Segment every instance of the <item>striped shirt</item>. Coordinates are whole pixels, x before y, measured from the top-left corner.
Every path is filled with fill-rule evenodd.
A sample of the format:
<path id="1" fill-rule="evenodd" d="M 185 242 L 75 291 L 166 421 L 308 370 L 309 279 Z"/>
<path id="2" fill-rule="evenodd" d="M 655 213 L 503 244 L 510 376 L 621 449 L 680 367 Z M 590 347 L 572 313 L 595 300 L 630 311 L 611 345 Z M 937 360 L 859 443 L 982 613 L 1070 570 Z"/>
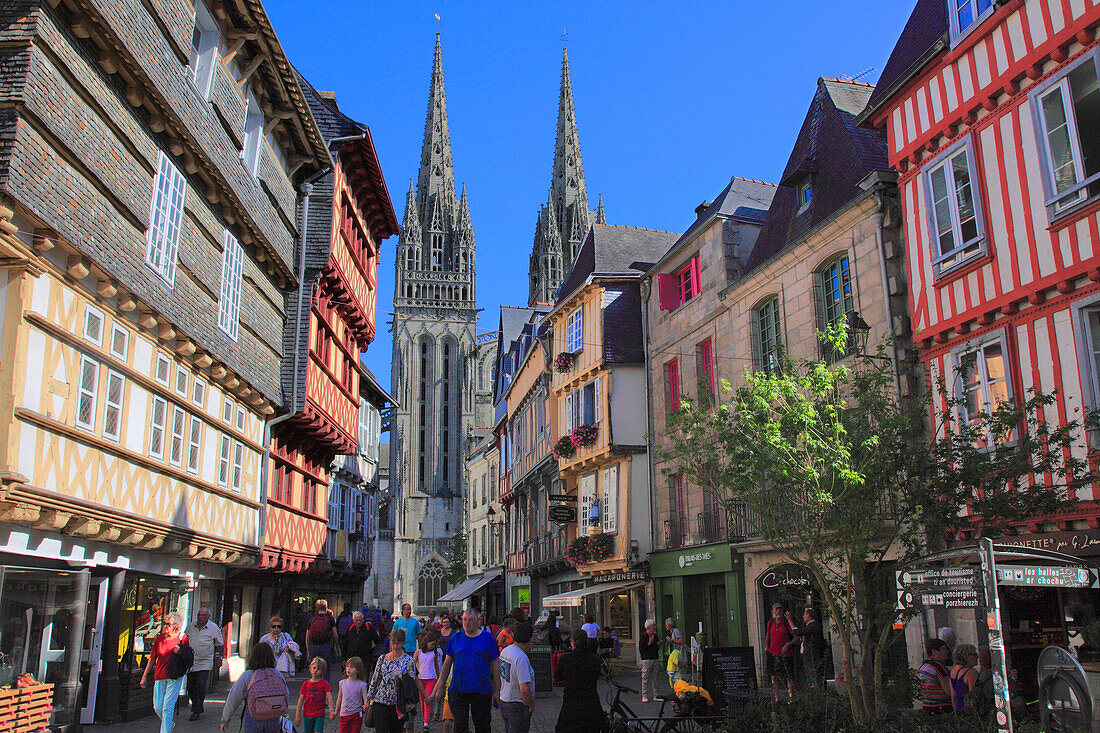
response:
<path id="1" fill-rule="evenodd" d="M 942 681 L 948 677 L 948 672 L 940 663 L 927 658 L 917 671 L 923 710 L 934 712 L 943 712 L 951 710 L 951 700 L 950 693 L 943 688 Z"/>

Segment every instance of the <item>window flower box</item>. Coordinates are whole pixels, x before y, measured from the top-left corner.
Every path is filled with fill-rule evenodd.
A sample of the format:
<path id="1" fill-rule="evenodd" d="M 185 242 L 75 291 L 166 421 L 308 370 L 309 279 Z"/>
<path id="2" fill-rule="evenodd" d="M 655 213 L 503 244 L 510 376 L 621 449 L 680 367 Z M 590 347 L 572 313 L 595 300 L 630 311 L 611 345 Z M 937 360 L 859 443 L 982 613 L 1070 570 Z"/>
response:
<path id="1" fill-rule="evenodd" d="M 598 427 L 595 425 L 581 425 L 576 427 L 570 437 L 575 447 L 579 448 L 593 445 L 596 441 L 598 437 Z"/>
<path id="2" fill-rule="evenodd" d="M 559 439 L 553 447 L 552 452 L 556 459 L 565 460 L 572 458 L 576 452 L 576 446 L 571 435 L 566 435 Z"/>
<path id="3" fill-rule="evenodd" d="M 562 351 L 554 360 L 554 366 L 557 372 L 562 373 L 567 373 L 572 370 L 576 362 L 577 357 L 576 353 Z"/>
<path id="4" fill-rule="evenodd" d="M 566 558 L 571 566 L 576 567 L 591 563 L 600 562 L 609 558 L 613 554 L 615 539 L 614 534 L 600 533 L 592 536 L 581 536 L 570 542 L 566 549 Z"/>

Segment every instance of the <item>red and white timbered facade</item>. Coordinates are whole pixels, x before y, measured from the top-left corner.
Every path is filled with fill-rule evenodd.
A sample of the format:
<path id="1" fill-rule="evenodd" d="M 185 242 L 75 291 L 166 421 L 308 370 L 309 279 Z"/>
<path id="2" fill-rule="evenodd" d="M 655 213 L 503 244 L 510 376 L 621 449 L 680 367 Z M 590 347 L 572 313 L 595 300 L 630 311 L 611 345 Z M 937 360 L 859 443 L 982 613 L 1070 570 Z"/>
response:
<path id="1" fill-rule="evenodd" d="M 1063 422 L 1080 417 L 1082 408 L 1100 406 L 1100 92 L 1100 47 L 1097 42 L 1100 8 L 1099 0 L 1023 0 L 971 2 L 960 12 L 954 2 L 920 0 L 891 58 L 865 116 L 868 123 L 887 130 L 890 164 L 897 168 L 903 209 L 913 337 L 932 375 L 944 375 L 967 400 L 967 409 L 977 411 L 1006 398 L 1023 398 L 1031 388 L 1060 395 L 1047 419 Z M 1100 511 L 1083 503 L 1079 511 L 1056 518 L 1060 529 L 1097 528 Z M 927 44 L 928 25 L 939 20 L 944 33 Z M 1090 489 L 1078 494 L 1084 503 L 1096 499 Z M 1100 445 L 1081 446 L 1080 450 L 1100 451 Z"/>

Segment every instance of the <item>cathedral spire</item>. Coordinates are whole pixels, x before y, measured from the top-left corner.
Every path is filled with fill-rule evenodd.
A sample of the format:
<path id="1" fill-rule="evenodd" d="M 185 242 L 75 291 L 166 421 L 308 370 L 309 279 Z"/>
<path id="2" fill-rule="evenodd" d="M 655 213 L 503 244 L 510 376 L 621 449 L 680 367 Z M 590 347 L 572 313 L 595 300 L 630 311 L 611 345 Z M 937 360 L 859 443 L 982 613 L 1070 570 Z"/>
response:
<path id="1" fill-rule="evenodd" d="M 420 241 L 420 224 L 412 179 L 407 194 L 404 215 L 404 219 L 402 225 L 402 241 L 407 244 Z"/>
<path id="2" fill-rule="evenodd" d="M 607 224 L 606 216 L 602 200 L 602 193 L 599 196 L 595 223 L 597 224 L 606 226 Z"/>
<path id="3" fill-rule="evenodd" d="M 589 211 L 576 120 L 567 51 L 563 48 L 561 80 L 552 187 L 552 196 L 557 206 L 559 225 L 566 227 L 573 223 L 570 216 L 571 210 L 584 219 L 581 228 L 586 231 Z"/>
<path id="4" fill-rule="evenodd" d="M 437 198 L 445 213 L 450 213 L 455 199 L 455 191 L 444 83 L 440 34 L 437 32 L 421 162 L 417 186 L 417 202 L 421 219 L 426 225 L 430 220 L 430 211 Z"/>

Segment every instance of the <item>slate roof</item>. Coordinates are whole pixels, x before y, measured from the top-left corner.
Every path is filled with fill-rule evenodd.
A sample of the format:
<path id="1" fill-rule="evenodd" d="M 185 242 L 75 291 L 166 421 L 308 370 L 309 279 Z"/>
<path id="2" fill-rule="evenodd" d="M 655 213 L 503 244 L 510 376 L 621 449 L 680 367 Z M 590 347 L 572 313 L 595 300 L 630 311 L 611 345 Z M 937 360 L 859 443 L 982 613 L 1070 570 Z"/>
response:
<path id="1" fill-rule="evenodd" d="M 848 80 L 819 79 L 817 89 L 751 255 L 746 263 L 746 271 L 753 270 L 811 231 L 861 194 L 860 181 L 873 171 L 889 169 L 885 131 L 861 128 L 857 120 L 873 90 L 872 85 Z M 811 184 L 812 201 L 805 210 L 799 211 L 796 188 L 809 177 Z"/>
<path id="2" fill-rule="evenodd" d="M 690 240 L 716 216 L 721 216 L 756 223 L 762 222 L 776 190 L 775 184 L 737 177 L 731 177 L 730 181 L 724 189 L 680 237 L 672 249 Z"/>
<path id="3" fill-rule="evenodd" d="M 868 112 L 874 109 L 923 68 L 927 61 L 946 45 L 949 35 L 949 22 L 947 14 L 947 4 L 942 0 L 918 0 L 884 68 L 868 104 Z"/>
<path id="4" fill-rule="evenodd" d="M 593 273 L 606 274 L 643 274 L 667 252 L 680 236 L 675 233 L 645 228 L 615 225 L 604 225 L 591 228 L 582 244 L 572 269 L 559 289 L 556 302 L 560 302 L 577 290 Z"/>

